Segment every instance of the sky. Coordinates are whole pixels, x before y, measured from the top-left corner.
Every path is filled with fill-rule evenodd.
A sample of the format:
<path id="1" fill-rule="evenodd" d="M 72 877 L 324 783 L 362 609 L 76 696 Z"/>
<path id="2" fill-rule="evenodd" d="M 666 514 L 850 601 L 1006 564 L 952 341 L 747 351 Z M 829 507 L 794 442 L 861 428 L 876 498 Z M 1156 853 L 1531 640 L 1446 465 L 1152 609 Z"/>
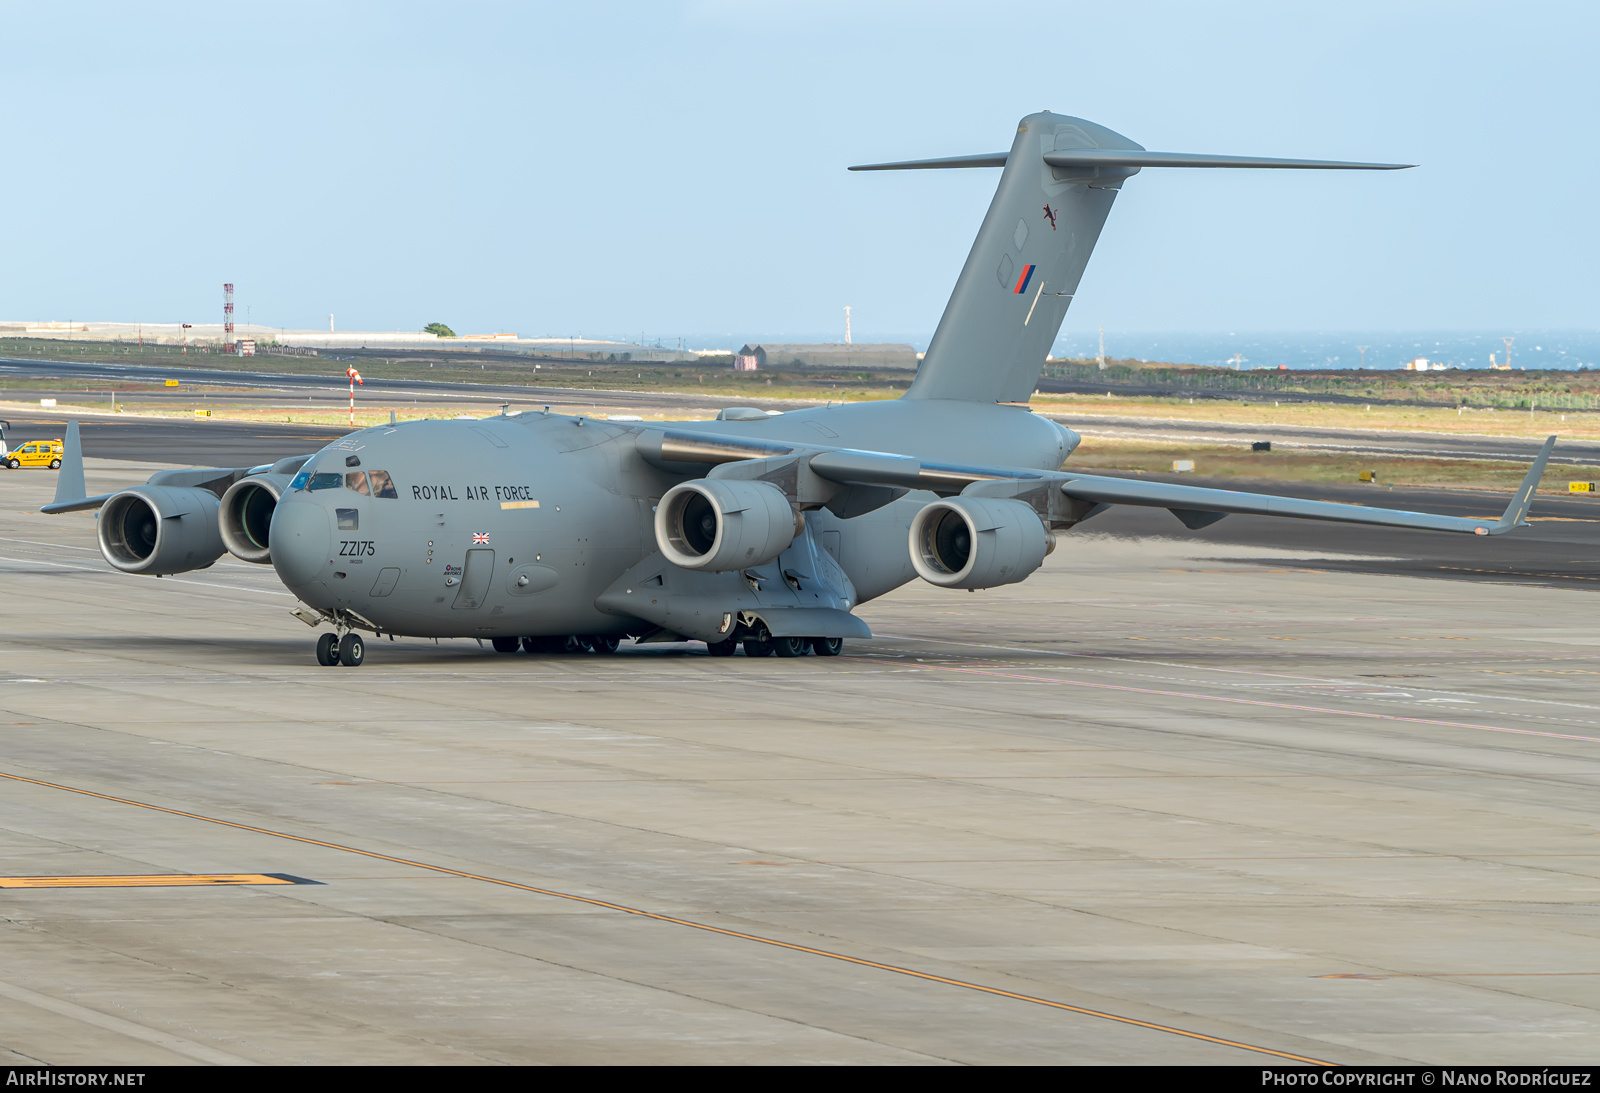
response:
<path id="1" fill-rule="evenodd" d="M 1039 109 L 1090 118 L 1157 150 L 1397 161 L 1421 166 L 1395 173 L 1144 171 L 1124 187 L 1063 329 L 1064 338 L 1091 331 L 1596 330 L 1600 87 L 1589 54 L 1600 35 L 1600 5 L 1538 2 L 1110 3 L 771 2 L 523 3 L 36 4 L 0 1 L 0 98 L 6 117 L 0 175 L 0 320 L 219 321 L 222 281 L 237 284 L 240 320 L 291 328 L 410 330 L 441 320 L 460 332 L 688 340 L 842 335 L 844 305 L 851 305 L 855 339 L 927 339 L 937 322 L 999 177 L 993 170 L 848 174 L 852 163 L 1005 150 L 1020 116 Z"/>

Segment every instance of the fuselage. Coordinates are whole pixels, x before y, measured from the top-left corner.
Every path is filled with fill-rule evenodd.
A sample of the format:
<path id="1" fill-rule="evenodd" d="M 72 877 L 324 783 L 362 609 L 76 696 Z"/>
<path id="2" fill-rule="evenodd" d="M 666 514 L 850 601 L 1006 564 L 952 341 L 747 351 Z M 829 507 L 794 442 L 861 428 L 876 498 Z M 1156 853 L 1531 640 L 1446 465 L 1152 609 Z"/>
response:
<path id="1" fill-rule="evenodd" d="M 642 459 L 634 441 L 643 429 L 665 427 L 715 436 L 897 453 L 933 461 L 1046 470 L 1058 469 L 1077 442 L 1077 435 L 1020 407 L 904 399 L 794 411 L 762 420 L 633 425 L 535 412 L 477 420 L 419 421 L 362 430 L 334 442 L 306 463 L 272 516 L 271 559 L 285 585 L 312 608 L 352 611 L 387 632 L 414 636 L 471 637 L 639 632 L 640 620 L 600 610 L 595 598 L 632 565 L 654 552 L 653 508 L 665 491 L 688 476 L 658 469 Z M 855 586 L 857 603 L 880 595 L 914 578 L 906 540 L 910 519 L 933 495 L 913 493 L 877 510 L 845 521 L 824 510 L 807 513 L 808 533 L 837 560 Z"/>

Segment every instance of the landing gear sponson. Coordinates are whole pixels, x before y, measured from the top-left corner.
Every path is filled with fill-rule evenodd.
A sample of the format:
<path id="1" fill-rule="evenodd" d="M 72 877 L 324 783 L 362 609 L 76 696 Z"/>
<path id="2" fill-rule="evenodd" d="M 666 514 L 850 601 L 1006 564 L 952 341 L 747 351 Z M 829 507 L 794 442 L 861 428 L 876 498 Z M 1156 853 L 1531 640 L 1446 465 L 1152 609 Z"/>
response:
<path id="1" fill-rule="evenodd" d="M 843 638 L 773 637 L 763 626 L 706 646 L 708 653 L 715 657 L 733 656 L 741 644 L 747 657 L 777 656 L 781 658 L 793 658 L 811 654 L 827 657 L 838 656 L 842 652 Z M 619 648 L 620 640 L 616 635 L 568 635 L 556 636 L 495 637 L 489 640 L 496 653 L 511 654 L 520 649 L 532 655 L 551 655 L 585 653 L 612 654 Z M 319 665 L 359 667 L 364 661 L 364 642 L 360 634 L 352 630 L 341 636 L 335 633 L 325 633 L 319 636 L 316 645 L 316 657 Z"/>

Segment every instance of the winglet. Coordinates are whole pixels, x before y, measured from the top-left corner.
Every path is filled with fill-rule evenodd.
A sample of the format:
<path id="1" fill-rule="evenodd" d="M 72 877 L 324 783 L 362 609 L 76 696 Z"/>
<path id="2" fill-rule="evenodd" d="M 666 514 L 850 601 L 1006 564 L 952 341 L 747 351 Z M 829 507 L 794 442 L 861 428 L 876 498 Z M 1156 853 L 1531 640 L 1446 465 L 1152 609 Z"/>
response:
<path id="1" fill-rule="evenodd" d="M 1534 493 L 1541 479 L 1557 437 L 1553 435 L 1548 437 L 1498 523 L 1489 529 L 1489 534 L 1499 534 L 1517 527 L 1528 526 L 1526 519 Z"/>
<path id="2" fill-rule="evenodd" d="M 68 424 L 63 443 L 63 453 L 53 505 L 59 505 L 85 500 L 87 496 L 78 421 L 72 420 Z"/>

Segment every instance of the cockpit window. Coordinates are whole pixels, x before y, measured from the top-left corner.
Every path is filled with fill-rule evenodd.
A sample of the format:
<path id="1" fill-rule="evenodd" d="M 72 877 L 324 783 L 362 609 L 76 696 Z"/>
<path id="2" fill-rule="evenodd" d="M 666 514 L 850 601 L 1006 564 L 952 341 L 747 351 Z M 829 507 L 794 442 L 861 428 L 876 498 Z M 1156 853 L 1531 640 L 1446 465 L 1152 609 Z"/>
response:
<path id="1" fill-rule="evenodd" d="M 388 498 L 397 499 L 398 495 L 389 473 L 382 470 L 369 471 L 371 483 L 372 495 L 378 498 Z"/>
<path id="2" fill-rule="evenodd" d="M 345 487 L 363 495 L 370 496 L 370 492 L 367 474 L 361 471 L 354 471 L 345 473 L 344 480 Z"/>
<path id="3" fill-rule="evenodd" d="M 301 490 L 306 488 L 310 478 L 310 472 L 303 471 L 295 475 L 290 484 L 290 490 Z"/>
<path id="4" fill-rule="evenodd" d="M 343 484 L 343 476 L 338 473 L 325 473 L 312 474 L 307 488 L 313 491 L 340 488 Z"/>

